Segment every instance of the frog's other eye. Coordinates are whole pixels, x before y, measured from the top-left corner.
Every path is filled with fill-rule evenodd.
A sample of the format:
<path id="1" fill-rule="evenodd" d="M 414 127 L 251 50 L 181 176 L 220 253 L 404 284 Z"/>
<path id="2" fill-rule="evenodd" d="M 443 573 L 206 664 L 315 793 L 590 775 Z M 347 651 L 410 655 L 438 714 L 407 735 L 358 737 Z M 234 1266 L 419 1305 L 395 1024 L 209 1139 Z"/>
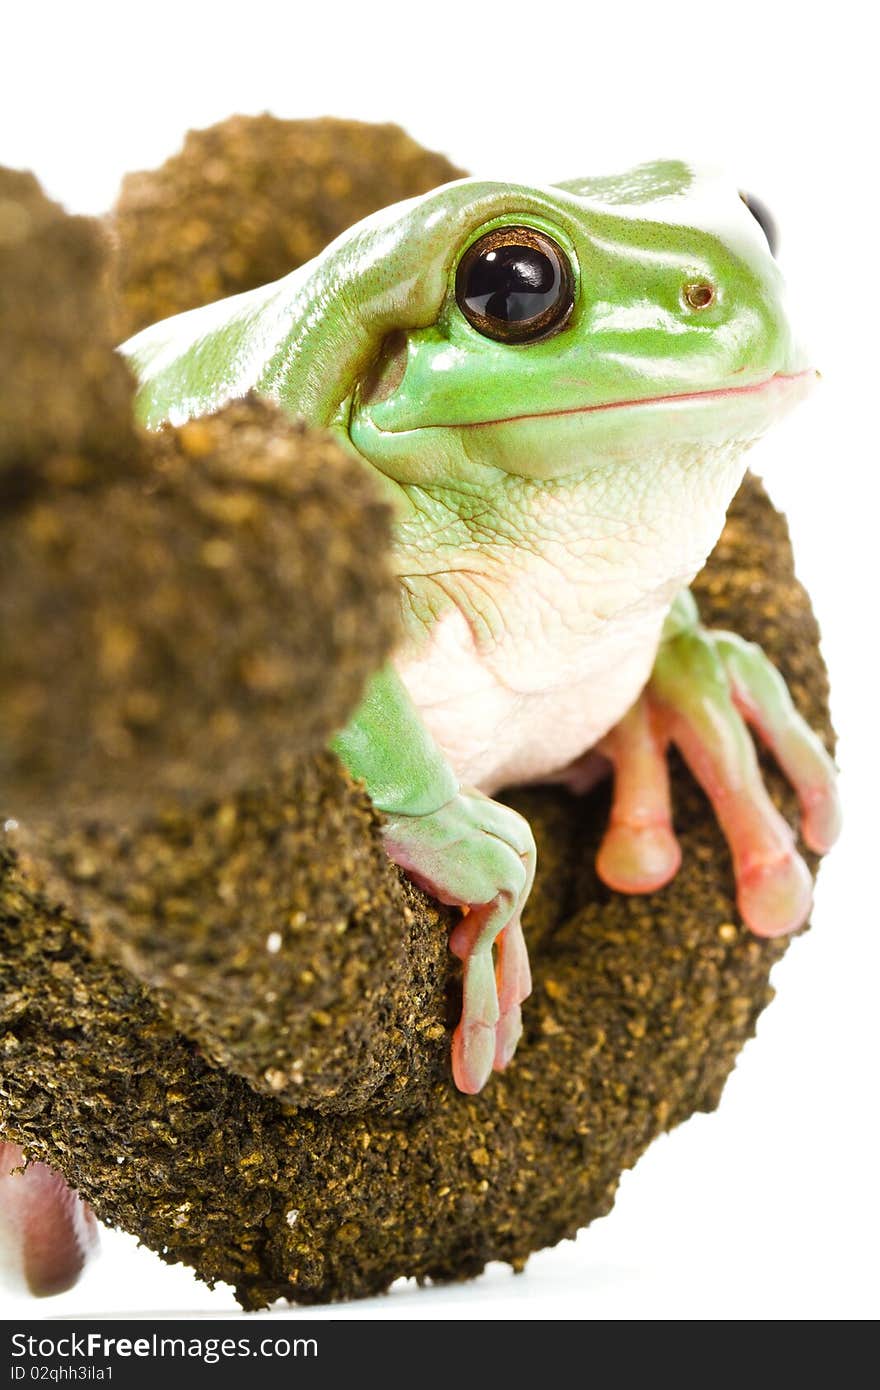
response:
<path id="1" fill-rule="evenodd" d="M 778 234 L 775 221 L 766 205 L 753 194 L 741 191 L 740 197 L 758 223 L 765 235 L 771 254 L 775 257 L 778 247 Z"/>
<path id="2" fill-rule="evenodd" d="M 489 231 L 469 247 L 459 263 L 456 275 L 456 300 L 465 318 L 482 336 L 508 343 L 527 343 L 545 337 L 561 328 L 570 314 L 574 301 L 574 278 L 568 258 L 559 245 L 541 231 L 525 226 L 507 226 Z"/>

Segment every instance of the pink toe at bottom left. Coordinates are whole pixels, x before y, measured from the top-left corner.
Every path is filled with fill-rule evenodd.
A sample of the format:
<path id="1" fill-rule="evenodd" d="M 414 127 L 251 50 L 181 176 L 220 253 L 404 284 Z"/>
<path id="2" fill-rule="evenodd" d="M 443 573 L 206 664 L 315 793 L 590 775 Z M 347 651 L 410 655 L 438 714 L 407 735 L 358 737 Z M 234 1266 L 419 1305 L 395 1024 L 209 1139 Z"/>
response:
<path id="1" fill-rule="evenodd" d="M 97 1247 L 98 1227 L 92 1211 L 59 1175 L 42 1163 L 34 1163 L 22 1171 L 15 1171 L 22 1163 L 22 1152 L 16 1145 L 0 1142 L 0 1284 L 41 1297 L 61 1293 L 74 1285 L 89 1257 Z"/>

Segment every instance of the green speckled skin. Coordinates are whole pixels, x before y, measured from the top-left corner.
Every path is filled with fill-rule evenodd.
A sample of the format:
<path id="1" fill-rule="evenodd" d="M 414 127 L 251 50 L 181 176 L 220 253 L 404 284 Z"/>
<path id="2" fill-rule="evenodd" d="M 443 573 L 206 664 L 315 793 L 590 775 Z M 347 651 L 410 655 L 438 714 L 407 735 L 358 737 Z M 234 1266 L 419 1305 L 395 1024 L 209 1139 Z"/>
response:
<path id="1" fill-rule="evenodd" d="M 676 597 L 703 565 L 744 472 L 744 449 L 808 387 L 813 376 L 788 324 L 781 276 L 761 230 L 734 187 L 674 160 L 543 189 L 467 178 L 386 210 L 351 228 L 314 260 L 277 283 L 157 324 L 123 347 L 141 379 L 138 410 L 147 427 L 183 423 L 253 389 L 312 424 L 330 429 L 363 461 L 395 508 L 403 635 L 395 664 L 375 676 L 360 710 L 333 746 L 387 816 L 388 850 L 416 881 L 466 912 L 449 945 L 464 962 L 464 1012 L 452 1049 L 458 1087 L 474 1092 L 513 1056 L 530 981 L 519 916 L 534 877 L 535 845 L 523 818 L 484 795 L 509 782 L 550 779 L 588 786 L 597 748 L 615 774 L 615 807 L 598 868 L 621 891 L 649 891 L 668 881 L 678 865 L 665 772 L 665 747 L 675 741 L 709 794 L 731 842 L 744 914 L 753 930 L 769 935 L 801 924 L 810 904 L 805 872 L 787 828 L 763 792 L 745 719 L 766 735 L 801 793 L 815 848 L 828 847 L 837 826 L 831 764 L 763 668 L 701 629 L 692 600 Z M 571 312 L 557 330 L 532 342 L 497 341 L 474 326 L 456 296 L 456 270 L 469 247 L 490 231 L 515 225 L 545 234 L 562 252 L 574 287 Z M 687 297 L 694 284 L 711 290 L 705 305 Z"/>

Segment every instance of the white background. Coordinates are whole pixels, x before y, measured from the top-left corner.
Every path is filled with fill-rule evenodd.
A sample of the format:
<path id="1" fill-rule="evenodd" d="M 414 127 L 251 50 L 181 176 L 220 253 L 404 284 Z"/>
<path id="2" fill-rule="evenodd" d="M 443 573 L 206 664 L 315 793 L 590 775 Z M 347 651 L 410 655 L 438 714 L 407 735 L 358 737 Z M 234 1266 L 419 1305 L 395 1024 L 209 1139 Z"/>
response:
<path id="1" fill-rule="evenodd" d="M 473 1284 L 438 1291 L 402 1285 L 389 1297 L 326 1311 L 333 1316 L 396 1318 L 863 1318 L 877 1315 L 877 1031 L 880 834 L 878 827 L 878 367 L 876 73 L 862 5 L 702 4 L 452 2 L 284 4 L 170 4 L 153 0 L 148 5 L 16 5 L 1 27 L 0 162 L 34 169 L 50 193 L 76 212 L 106 209 L 125 170 L 155 166 L 178 147 L 184 131 L 240 111 L 294 117 L 333 114 L 399 123 L 476 174 L 546 183 L 663 156 L 719 163 L 771 205 L 783 231 L 781 257 L 825 381 L 817 395 L 756 449 L 752 461 L 790 517 L 799 568 L 813 595 L 831 671 L 847 827 L 820 878 L 812 933 L 797 942 L 774 976 L 779 995 L 743 1055 L 715 1116 L 700 1116 L 656 1144 L 622 1184 L 615 1212 L 570 1243 L 534 1258 L 523 1278 L 498 1267 Z M 101 1257 L 74 1292 L 26 1310 L 47 1317 L 117 1311 L 220 1314 L 236 1308 L 229 1290 L 210 1292 L 180 1268 L 168 1269 L 126 1235 L 109 1234 Z M 6 1303 L 5 1315 L 25 1314 L 25 1305 Z"/>

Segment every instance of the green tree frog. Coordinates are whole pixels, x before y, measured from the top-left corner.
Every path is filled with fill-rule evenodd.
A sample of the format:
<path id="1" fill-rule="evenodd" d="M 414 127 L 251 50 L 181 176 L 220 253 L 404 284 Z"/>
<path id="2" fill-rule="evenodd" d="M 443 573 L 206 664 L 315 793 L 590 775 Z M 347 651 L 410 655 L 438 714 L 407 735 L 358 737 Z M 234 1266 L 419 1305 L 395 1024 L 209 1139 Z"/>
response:
<path id="1" fill-rule="evenodd" d="M 764 789 L 748 726 L 770 747 L 800 796 L 804 840 L 824 852 L 836 837 L 839 815 L 832 762 L 761 650 L 731 634 L 703 629 L 688 586 L 712 550 L 744 471 L 744 450 L 809 389 L 815 375 L 788 326 L 779 271 L 758 215 L 724 180 L 666 160 L 613 177 L 583 178 L 549 188 L 467 178 L 387 209 L 348 230 L 313 261 L 273 284 L 164 321 L 135 336 L 122 349 L 140 379 L 138 411 L 144 425 L 180 424 L 253 390 L 336 436 L 363 461 L 395 509 L 402 634 L 393 662 L 377 673 L 334 748 L 384 814 L 388 853 L 420 886 L 464 911 L 449 944 L 463 963 L 463 1008 L 451 1047 L 456 1086 L 474 1094 L 514 1056 L 531 979 L 520 919 L 535 872 L 535 845 L 527 822 L 492 796 L 508 784 L 552 780 L 583 791 L 609 763 L 614 777 L 612 816 L 597 860 L 600 877 L 621 893 L 650 893 L 674 877 L 681 857 L 672 826 L 665 751 L 674 743 L 707 793 L 730 845 L 741 913 L 753 933 L 769 937 L 799 928 L 811 907 L 811 880 L 793 836 Z"/>

